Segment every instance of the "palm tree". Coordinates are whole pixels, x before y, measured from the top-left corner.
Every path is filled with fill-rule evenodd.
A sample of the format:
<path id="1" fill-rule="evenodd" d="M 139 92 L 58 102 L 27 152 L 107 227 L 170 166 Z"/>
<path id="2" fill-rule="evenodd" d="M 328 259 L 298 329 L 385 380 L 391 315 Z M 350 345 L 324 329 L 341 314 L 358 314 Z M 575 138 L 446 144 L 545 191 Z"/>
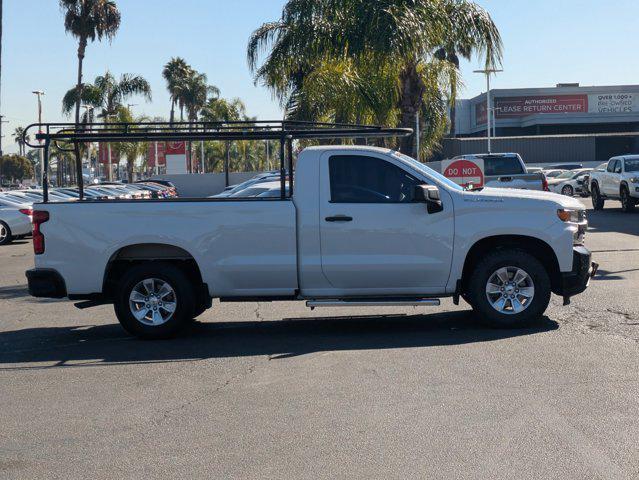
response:
<path id="1" fill-rule="evenodd" d="M 64 20 L 65 30 L 78 39 L 78 48 L 77 52 L 78 60 L 77 80 L 75 89 L 78 92 L 75 99 L 75 124 L 80 125 L 80 108 L 83 95 L 83 62 L 88 41 L 101 40 L 105 38 L 112 40 L 120 26 L 121 16 L 115 1 L 109 0 L 59 0 L 60 7 L 64 14 Z M 75 142 L 75 152 L 77 164 L 78 175 L 81 175 L 80 146 Z"/>
<path id="2" fill-rule="evenodd" d="M 217 98 L 220 92 L 218 88 L 207 84 L 207 78 L 206 74 L 191 70 L 188 75 L 176 89 L 177 98 L 181 107 L 181 111 L 186 110 L 188 123 L 193 123 L 197 121 L 199 113 L 205 107 L 210 94 Z M 193 159 L 192 142 L 189 141 L 189 154 L 190 170 L 192 174 L 194 164 Z"/>
<path id="3" fill-rule="evenodd" d="M 87 84 L 81 90 L 81 98 L 79 98 L 77 86 L 67 91 L 62 100 L 62 107 L 63 113 L 68 114 L 79 101 L 88 105 L 101 109 L 101 112 L 97 115 L 106 121 L 111 117 L 117 115 L 119 108 L 123 106 L 133 96 L 140 95 L 147 101 L 151 101 L 152 97 L 152 92 L 149 82 L 141 76 L 127 73 L 121 75 L 118 80 L 108 71 L 103 75 L 96 77 L 93 84 Z"/>
<path id="4" fill-rule="evenodd" d="M 230 101 L 219 97 L 212 97 L 201 111 L 202 120 L 210 122 L 231 122 L 244 120 L 246 117 L 246 108 L 241 99 L 237 98 Z M 231 141 L 225 141 L 224 163 L 225 181 L 227 187 L 229 184 L 229 173 L 231 145 Z"/>
<path id="5" fill-rule="evenodd" d="M 375 67 L 389 68 L 395 73 L 388 77 L 382 91 L 395 90 L 398 125 L 413 128 L 417 113 L 432 102 L 425 95 L 439 91 L 425 81 L 458 81 L 454 75 L 447 80 L 441 75 L 432 75 L 430 64 L 437 61 L 433 54 L 438 48 L 451 44 L 462 45 L 472 52 L 485 55 L 486 65 L 494 65 L 500 61 L 502 44 L 499 32 L 487 12 L 469 0 L 389 0 L 372 2 L 368 0 L 289 0 L 285 6 L 280 20 L 262 25 L 250 38 L 248 48 L 248 60 L 257 82 L 262 82 L 272 89 L 283 104 L 305 88 L 308 77 L 328 63 L 349 64 L 358 78 L 368 81 L 371 77 L 360 73 L 365 70 L 377 77 Z M 355 112 L 371 108 L 367 105 L 370 95 L 356 88 L 354 95 L 364 98 L 356 101 Z M 401 150 L 415 157 L 415 140 L 409 137 L 401 140 Z M 257 64 L 265 50 L 267 54 L 262 64 Z"/>
<path id="6" fill-rule="evenodd" d="M 133 183 L 133 174 L 136 161 L 144 155 L 148 150 L 148 143 L 144 142 L 118 142 L 114 147 L 114 149 L 120 156 L 126 158 L 126 164 L 127 176 L 129 183 Z M 114 117 L 115 120 L 120 123 L 138 123 L 148 121 L 150 119 L 144 116 L 133 117 L 130 110 L 123 106 L 119 106 Z"/>
<path id="7" fill-rule="evenodd" d="M 133 96 L 140 95 L 148 101 L 152 99 L 151 85 L 141 76 L 130 74 L 122 74 L 118 80 L 108 71 L 103 75 L 96 77 L 93 84 L 86 85 L 81 90 L 81 99 L 77 87 L 68 90 L 62 100 L 62 112 L 68 115 L 79 100 L 86 104 L 102 110 L 97 116 L 107 122 L 118 114 L 119 110 L 124 107 L 125 102 Z M 109 169 L 109 179 L 112 171 Z M 81 154 L 78 148 L 77 155 Z"/>
<path id="8" fill-rule="evenodd" d="M 14 130 L 13 137 L 16 144 L 17 142 L 19 149 L 19 154 L 24 157 L 26 153 L 26 147 L 25 140 L 28 142 L 30 139 L 28 135 L 25 139 L 23 136 L 24 132 L 24 127 L 18 127 Z"/>
<path id="9" fill-rule="evenodd" d="M 175 107 L 179 100 L 179 93 L 186 80 L 192 73 L 192 68 L 182 57 L 174 57 L 165 65 L 162 74 L 167 84 L 167 89 L 170 94 L 171 101 L 170 122 L 173 123 L 175 115 Z"/>

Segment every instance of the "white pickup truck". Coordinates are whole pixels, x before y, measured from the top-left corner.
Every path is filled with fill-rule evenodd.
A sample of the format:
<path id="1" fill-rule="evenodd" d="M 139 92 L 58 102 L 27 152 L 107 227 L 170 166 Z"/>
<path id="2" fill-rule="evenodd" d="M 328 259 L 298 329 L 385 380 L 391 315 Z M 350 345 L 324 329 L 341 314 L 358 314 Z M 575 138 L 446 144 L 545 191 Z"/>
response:
<path id="1" fill-rule="evenodd" d="M 496 326 L 511 327 L 526 325 L 542 316 L 553 293 L 568 298 L 585 290 L 596 267 L 583 243 L 587 224 L 582 204 L 574 199 L 547 192 L 487 188 L 468 192 L 428 167 L 396 151 L 374 147 L 342 146 L 307 147 L 297 158 L 294 192 L 290 198 L 226 198 L 58 202 L 38 205 L 33 213 L 35 268 L 27 272 L 30 293 L 35 296 L 85 300 L 84 304 L 113 303 L 118 320 L 129 333 L 146 338 L 170 337 L 212 304 L 212 298 L 228 301 L 306 300 L 309 307 L 359 305 L 438 305 L 440 297 L 464 298 L 481 318 Z"/>
<path id="2" fill-rule="evenodd" d="M 639 203 L 639 155 L 626 155 L 611 158 L 608 163 L 605 171 L 595 170 L 591 172 L 589 182 L 590 189 L 594 210 L 600 210 L 604 208 L 605 199 L 617 199 L 621 201 L 622 209 L 626 212 L 632 211 L 637 203 Z"/>

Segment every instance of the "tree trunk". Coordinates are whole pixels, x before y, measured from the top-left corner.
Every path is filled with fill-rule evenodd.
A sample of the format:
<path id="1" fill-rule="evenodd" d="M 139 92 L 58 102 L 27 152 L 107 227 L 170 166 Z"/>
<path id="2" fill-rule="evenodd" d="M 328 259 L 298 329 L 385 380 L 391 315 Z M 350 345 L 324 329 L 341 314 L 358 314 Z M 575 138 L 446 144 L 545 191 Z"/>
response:
<path id="1" fill-rule="evenodd" d="M 456 108 L 457 86 L 453 83 L 451 86 L 451 99 L 450 120 L 451 124 L 450 127 L 450 137 L 456 137 Z"/>
<path id="2" fill-rule="evenodd" d="M 425 90 L 425 86 L 421 78 L 417 69 L 418 63 L 415 61 L 409 61 L 400 74 L 400 127 L 405 128 L 411 128 L 415 130 L 416 115 L 422 104 L 423 95 Z M 407 137 L 402 137 L 400 143 L 400 151 L 409 156 L 416 158 L 416 136 L 414 134 Z"/>
<path id="3" fill-rule="evenodd" d="M 82 98 L 83 88 L 82 75 L 83 77 L 83 61 L 85 54 L 87 43 L 87 37 L 81 37 L 79 42 L 78 51 L 78 63 L 77 82 L 76 89 L 77 93 L 75 113 L 75 118 L 76 130 L 80 124 L 80 110 Z M 78 143 L 74 143 L 74 151 L 76 159 L 76 169 L 77 183 L 79 188 L 80 198 L 82 199 L 84 194 L 83 190 L 83 186 L 81 181 L 82 177 L 82 162 L 80 150 Z"/>
<path id="4" fill-rule="evenodd" d="M 171 102 L 170 121 L 171 124 L 174 123 L 175 109 L 175 99 L 172 98 Z"/>
<path id="5" fill-rule="evenodd" d="M 128 181 L 129 183 L 133 183 L 133 172 L 134 160 L 129 160 L 127 157 L 127 175 Z"/>

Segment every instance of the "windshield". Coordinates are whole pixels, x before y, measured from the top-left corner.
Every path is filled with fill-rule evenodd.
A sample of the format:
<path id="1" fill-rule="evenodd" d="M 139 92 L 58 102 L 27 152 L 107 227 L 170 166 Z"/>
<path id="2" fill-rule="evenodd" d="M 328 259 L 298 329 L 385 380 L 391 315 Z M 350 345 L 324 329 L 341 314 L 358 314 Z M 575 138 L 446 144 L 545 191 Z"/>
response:
<path id="1" fill-rule="evenodd" d="M 465 189 L 431 168 L 425 165 L 410 157 L 399 152 L 394 152 L 394 154 L 411 165 L 416 170 L 424 174 L 425 175 L 433 178 L 451 188 L 455 190 L 462 191 Z"/>
<path id="2" fill-rule="evenodd" d="M 485 176 L 490 176 L 513 175 L 525 173 L 519 158 L 513 155 L 501 155 L 499 156 L 487 156 L 481 157 L 484 161 Z"/>
<path id="3" fill-rule="evenodd" d="M 629 159 L 625 160 L 625 171 L 628 172 L 635 172 L 639 171 L 639 159 L 634 159 L 628 160 Z"/>

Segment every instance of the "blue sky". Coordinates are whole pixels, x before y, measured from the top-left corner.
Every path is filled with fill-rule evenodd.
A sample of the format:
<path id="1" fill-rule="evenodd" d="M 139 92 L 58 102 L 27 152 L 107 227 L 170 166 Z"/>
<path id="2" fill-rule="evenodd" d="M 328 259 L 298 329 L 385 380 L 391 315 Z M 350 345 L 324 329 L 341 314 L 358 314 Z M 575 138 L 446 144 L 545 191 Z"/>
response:
<path id="1" fill-rule="evenodd" d="M 161 74 L 162 66 L 173 56 L 182 56 L 197 69 L 206 73 L 210 83 L 219 86 L 224 97 L 240 97 L 246 102 L 248 113 L 264 119 L 281 117 L 280 109 L 266 89 L 254 85 L 246 63 L 246 45 L 249 34 L 262 23 L 279 17 L 284 0 L 117 0 L 123 19 L 121 29 L 112 44 L 108 42 L 89 44 L 85 65 L 85 80 L 89 81 L 109 68 L 116 76 L 124 72 L 140 74 L 150 81 L 153 89 L 153 102 L 148 104 L 140 99 L 133 99 L 135 113 L 168 116 L 169 100 Z M 551 86 L 559 82 L 579 82 L 583 85 L 614 85 L 639 83 L 639 67 L 636 60 L 636 20 L 639 16 L 639 3 L 635 0 L 535 0 L 478 0 L 490 12 L 501 31 L 505 43 L 504 72 L 493 81 L 494 88 L 506 88 Z M 16 126 L 34 122 L 36 114 L 36 102 L 32 90 L 45 90 L 44 121 L 63 121 L 60 102 L 64 92 L 74 84 L 77 63 L 75 39 L 65 34 L 57 0 L 4 0 L 4 24 L 2 70 L 2 111 L 9 123 L 3 125 L 5 151 L 16 151 L 11 134 Z M 462 65 L 463 84 L 462 97 L 473 96 L 484 91 L 485 79 L 471 72 L 482 63 L 475 59 Z"/>

